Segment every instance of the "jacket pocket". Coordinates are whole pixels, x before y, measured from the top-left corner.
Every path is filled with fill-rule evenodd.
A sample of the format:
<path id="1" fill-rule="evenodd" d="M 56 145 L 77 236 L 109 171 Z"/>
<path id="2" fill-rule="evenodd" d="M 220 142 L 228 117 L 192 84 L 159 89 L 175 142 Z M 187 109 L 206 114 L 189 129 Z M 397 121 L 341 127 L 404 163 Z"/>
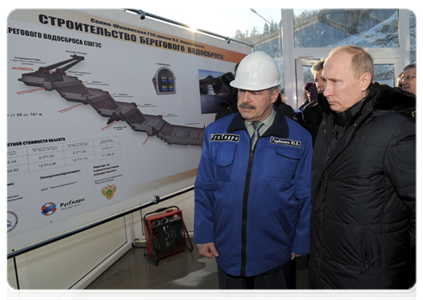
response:
<path id="1" fill-rule="evenodd" d="M 290 235 L 292 231 L 292 227 L 284 212 L 285 211 L 281 208 L 280 208 L 274 213 L 278 221 L 286 235 L 288 236 Z"/>
<path id="2" fill-rule="evenodd" d="M 294 178 L 300 157 L 300 152 L 302 151 L 298 148 L 286 146 L 279 146 L 275 148 L 275 156 L 272 162 L 271 175 L 272 178 L 290 180 Z"/>
<path id="3" fill-rule="evenodd" d="M 215 161 L 216 179 L 217 181 L 230 182 L 231 177 L 233 168 L 234 158 L 237 146 L 237 144 L 232 142 L 222 143 L 216 150 Z"/>

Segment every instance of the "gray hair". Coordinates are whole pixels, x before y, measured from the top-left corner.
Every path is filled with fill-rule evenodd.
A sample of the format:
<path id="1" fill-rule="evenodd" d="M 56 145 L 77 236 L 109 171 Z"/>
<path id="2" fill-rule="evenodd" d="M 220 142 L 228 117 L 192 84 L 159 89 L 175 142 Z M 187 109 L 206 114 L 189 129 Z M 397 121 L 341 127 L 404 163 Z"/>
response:
<path id="1" fill-rule="evenodd" d="M 416 75 L 420 82 L 420 64 L 411 64 L 407 66 L 404 68 L 404 72 L 405 70 L 416 69 Z"/>
<path id="2" fill-rule="evenodd" d="M 275 86 L 268 89 L 269 90 L 269 94 L 271 94 L 275 91 L 273 90 L 279 89 L 279 86 Z"/>

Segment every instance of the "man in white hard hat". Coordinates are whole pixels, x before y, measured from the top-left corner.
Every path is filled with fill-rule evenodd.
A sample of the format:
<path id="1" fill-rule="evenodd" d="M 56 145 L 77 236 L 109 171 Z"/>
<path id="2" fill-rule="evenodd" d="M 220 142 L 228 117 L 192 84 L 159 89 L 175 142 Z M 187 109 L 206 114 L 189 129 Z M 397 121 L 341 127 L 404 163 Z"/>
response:
<path id="1" fill-rule="evenodd" d="M 219 288 L 254 288 L 256 279 L 260 276 L 261 288 L 278 289 L 286 288 L 285 268 L 292 258 L 309 253 L 309 232 L 312 142 L 310 134 L 300 125 L 273 109 L 273 105 L 279 94 L 280 75 L 278 66 L 272 58 L 263 52 L 255 52 L 245 57 L 240 64 L 231 85 L 238 89 L 238 113 L 222 118 L 211 124 L 205 130 L 202 154 L 195 184 L 195 201 L 194 242 L 200 244 L 198 248 L 201 255 L 210 258 L 215 257 L 218 265 Z"/>

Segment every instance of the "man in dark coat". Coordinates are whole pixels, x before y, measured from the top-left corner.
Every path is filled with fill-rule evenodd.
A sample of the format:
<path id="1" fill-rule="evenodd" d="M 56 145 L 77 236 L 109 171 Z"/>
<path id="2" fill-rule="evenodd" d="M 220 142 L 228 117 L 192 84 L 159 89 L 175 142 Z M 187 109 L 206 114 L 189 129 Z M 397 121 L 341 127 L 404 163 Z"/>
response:
<path id="1" fill-rule="evenodd" d="M 364 50 L 355 46 L 343 46 L 334 49 L 326 60 L 323 71 L 326 82 L 324 93 L 325 98 L 319 99 L 323 117 L 315 145 L 313 157 L 310 271 L 311 284 L 313 288 L 330 289 L 370 289 L 407 288 L 411 287 L 409 262 L 415 246 L 415 120 L 411 114 L 415 109 L 415 96 L 400 89 L 372 83 L 373 72 L 373 58 Z"/>
<path id="2" fill-rule="evenodd" d="M 316 138 L 322 117 L 322 114 L 319 107 L 319 101 L 312 101 L 302 109 L 302 114 L 303 126 L 309 131 L 312 136 L 313 146 L 314 146 Z M 321 58 L 321 60 L 314 64 L 311 69 L 314 79 L 317 90 L 317 94 L 316 99 L 323 97 L 324 87 L 324 81 L 322 77 L 323 67 L 325 60 Z"/>

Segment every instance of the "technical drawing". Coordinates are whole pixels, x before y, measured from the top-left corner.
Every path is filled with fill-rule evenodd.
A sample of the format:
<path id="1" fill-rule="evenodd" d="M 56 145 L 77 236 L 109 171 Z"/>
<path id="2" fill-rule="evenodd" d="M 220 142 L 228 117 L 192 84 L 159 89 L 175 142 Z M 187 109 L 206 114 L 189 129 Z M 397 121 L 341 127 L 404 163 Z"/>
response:
<path id="1" fill-rule="evenodd" d="M 76 77 L 66 75 L 65 71 L 85 59 L 81 56 L 73 55 L 71 59 L 56 63 L 49 66 L 39 68 L 38 71 L 24 74 L 19 80 L 30 86 L 42 87 L 49 91 L 56 90 L 62 97 L 68 101 L 82 103 L 91 105 L 101 116 L 109 118 L 107 124 L 120 120 L 127 122 L 133 130 L 145 132 L 150 136 L 155 135 L 169 144 L 190 145 L 202 146 L 203 140 L 204 128 L 200 128 L 185 126 L 172 125 L 167 122 L 159 115 L 151 115 L 143 114 L 137 107 L 135 103 L 120 102 L 113 99 L 108 92 L 100 89 L 88 88 Z M 52 70 L 56 68 L 54 72 Z"/>

